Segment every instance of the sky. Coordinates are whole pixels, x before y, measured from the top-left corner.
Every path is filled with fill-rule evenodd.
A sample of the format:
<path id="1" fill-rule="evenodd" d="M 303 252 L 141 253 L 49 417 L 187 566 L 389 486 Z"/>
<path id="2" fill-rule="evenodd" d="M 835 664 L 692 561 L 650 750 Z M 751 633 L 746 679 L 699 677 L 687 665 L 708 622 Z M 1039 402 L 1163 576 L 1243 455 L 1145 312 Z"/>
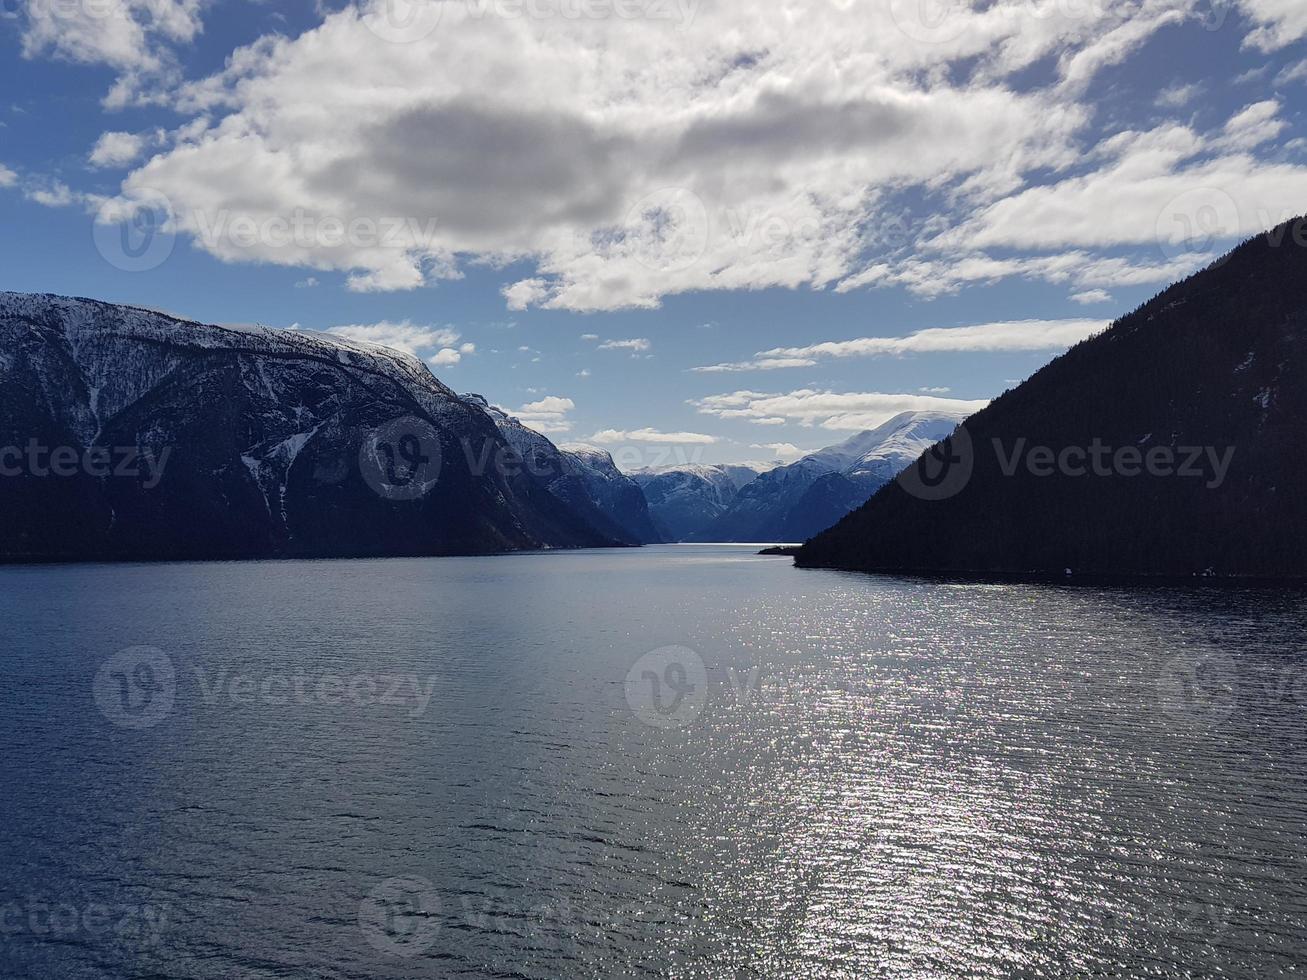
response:
<path id="1" fill-rule="evenodd" d="M 625 466 L 790 460 L 909 410 L 972 411 L 1236 242 L 1307 210 L 1307 3 L 1295 0 L 406 0 L 268 3 L 245 0 L 0 0 L 0 289 L 73 295 L 146 306 L 201 321 L 329 331 L 414 352 L 455 391 L 480 393 L 558 442 L 603 445 Z"/>

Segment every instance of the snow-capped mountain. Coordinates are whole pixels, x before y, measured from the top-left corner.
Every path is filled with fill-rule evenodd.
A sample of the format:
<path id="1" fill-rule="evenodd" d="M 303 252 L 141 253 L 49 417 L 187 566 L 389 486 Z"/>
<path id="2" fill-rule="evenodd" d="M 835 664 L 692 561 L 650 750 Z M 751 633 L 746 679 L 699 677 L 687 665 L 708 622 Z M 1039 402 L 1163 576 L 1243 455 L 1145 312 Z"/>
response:
<path id="1" fill-rule="evenodd" d="M 794 463 L 771 470 L 745 486 L 716 520 L 693 535 L 693 540 L 708 541 L 788 542 L 804 541 L 840 520 L 892 479 L 929 448 L 952 432 L 965 416 L 946 412 L 905 412 L 870 430 L 860 432 L 840 443 L 807 455 Z"/>
<path id="2" fill-rule="evenodd" d="M 481 395 L 465 394 L 462 399 L 489 414 L 505 438 L 521 456 L 525 466 L 556 495 L 607 535 L 623 543 L 634 545 L 657 543 L 666 539 L 656 529 L 643 493 L 637 483 L 619 471 L 609 453 L 592 446 L 577 444 L 560 448 L 542 434 L 528 427 L 501 408 L 492 405 Z"/>
<path id="3" fill-rule="evenodd" d="M 144 309 L 55 296 L 0 293 L 0 446 L 6 469 L 0 484 L 0 558 L 11 560 L 464 554 L 529 548 L 597 546 L 614 543 L 530 475 L 497 464 L 512 451 L 487 413 L 460 400 L 416 358 L 387 348 L 304 332 L 202 325 Z"/>
<path id="4" fill-rule="evenodd" d="M 742 487 L 755 480 L 762 470 L 756 467 L 736 464 L 712 465 L 689 464 L 667 469 L 648 469 L 635 471 L 630 475 L 643 489 L 651 513 L 666 540 L 677 541 L 687 540 L 710 524 L 728 509 Z"/>

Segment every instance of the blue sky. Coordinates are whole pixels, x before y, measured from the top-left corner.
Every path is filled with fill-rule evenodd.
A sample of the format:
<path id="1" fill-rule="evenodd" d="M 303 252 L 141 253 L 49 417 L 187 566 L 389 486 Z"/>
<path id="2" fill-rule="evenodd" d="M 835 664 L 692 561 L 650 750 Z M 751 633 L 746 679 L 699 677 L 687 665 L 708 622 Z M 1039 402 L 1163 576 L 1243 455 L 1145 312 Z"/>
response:
<path id="1" fill-rule="evenodd" d="M 789 459 L 909 408 L 972 409 L 1237 239 L 1307 210 L 1307 8 L 1297 0 L 999 0 L 809 0 L 805 3 L 690 0 L 379 0 L 358 6 L 194 0 L 10 0 L 0 7 L 0 220 L 0 288 L 82 295 L 155 307 L 199 320 L 327 330 L 413 349 L 454 389 L 479 392 L 563 442 L 596 442 L 634 463 Z"/>

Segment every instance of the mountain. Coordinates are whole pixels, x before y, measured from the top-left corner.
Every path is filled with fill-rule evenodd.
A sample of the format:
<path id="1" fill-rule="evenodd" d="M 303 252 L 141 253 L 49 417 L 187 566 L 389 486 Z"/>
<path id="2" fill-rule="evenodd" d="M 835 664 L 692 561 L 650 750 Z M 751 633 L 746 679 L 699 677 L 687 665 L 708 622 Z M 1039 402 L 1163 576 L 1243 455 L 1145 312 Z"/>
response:
<path id="1" fill-rule="evenodd" d="M 1302 235 L 1307 219 L 1300 219 L 1245 243 L 1209 268 L 1168 289 L 1097 336 L 1080 344 L 968 420 L 948 445 L 933 450 L 854 514 L 808 543 L 796 557 L 800 566 L 893 571 L 1129 576 L 1301 577 L 1307 574 L 1307 471 L 1307 252 Z"/>
<path id="2" fill-rule="evenodd" d="M 665 539 L 671 541 L 688 540 L 725 512 L 743 487 L 757 478 L 761 470 L 757 467 L 736 464 L 706 465 L 687 464 L 669 469 L 651 469 L 635 471 L 630 475 L 642 488 L 652 515 Z"/>
<path id="3" fill-rule="evenodd" d="M 635 545 L 658 543 L 664 540 L 651 517 L 644 494 L 637 483 L 620 472 L 608 452 L 590 446 L 576 445 L 561 449 L 544 435 L 526 426 L 499 407 L 491 406 L 481 394 L 462 395 L 464 401 L 488 413 L 504 437 L 520 455 L 527 469 L 555 495 L 606 535 L 624 544 Z"/>
<path id="4" fill-rule="evenodd" d="M 693 540 L 750 542 L 803 541 L 844 517 L 919 456 L 955 428 L 963 416 L 937 412 L 905 412 L 874 429 L 863 431 L 836 445 L 814 452 L 794 463 L 771 470 L 742 488 L 721 515 L 693 535 Z"/>
<path id="5" fill-rule="evenodd" d="M 615 542 L 513 463 L 514 452 L 486 413 L 461 401 L 418 359 L 389 349 L 301 331 L 206 326 L 139 308 L 51 296 L 0 293 L 0 509 L 0 560 L 179 559 L 469 554 L 533 548 L 601 546 Z"/>

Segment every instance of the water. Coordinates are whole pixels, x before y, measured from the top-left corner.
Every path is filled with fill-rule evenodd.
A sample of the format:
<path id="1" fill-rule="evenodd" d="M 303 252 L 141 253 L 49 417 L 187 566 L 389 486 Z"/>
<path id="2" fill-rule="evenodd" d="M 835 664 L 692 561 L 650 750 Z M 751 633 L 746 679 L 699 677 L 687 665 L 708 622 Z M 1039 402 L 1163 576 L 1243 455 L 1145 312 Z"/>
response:
<path id="1" fill-rule="evenodd" d="M 1307 605 L 1301 592 L 945 584 L 800 570 L 736 547 L 687 547 L 473 559 L 0 569 L 0 610 L 8 627 L 0 708 L 0 977 L 83 978 L 752 977 L 1268 977 L 1291 975 L 1307 961 L 1307 690 L 1303 677 Z"/>

